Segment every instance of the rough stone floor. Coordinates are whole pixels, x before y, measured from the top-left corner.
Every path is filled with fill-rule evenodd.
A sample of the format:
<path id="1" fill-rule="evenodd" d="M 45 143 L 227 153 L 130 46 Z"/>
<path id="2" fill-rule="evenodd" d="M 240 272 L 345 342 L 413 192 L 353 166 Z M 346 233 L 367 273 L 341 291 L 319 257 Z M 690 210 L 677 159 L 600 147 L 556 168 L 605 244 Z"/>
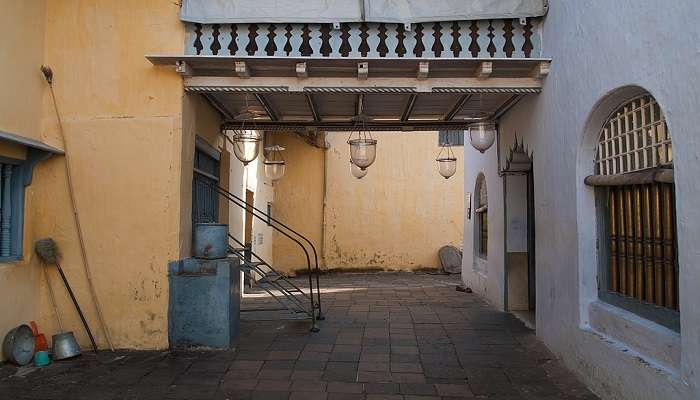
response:
<path id="1" fill-rule="evenodd" d="M 524 325 L 509 314 L 495 311 L 475 295 L 454 291 L 459 278 L 452 276 L 402 273 L 332 275 L 323 277 L 322 284 L 326 292 L 322 299 L 327 315 L 319 333 L 310 333 L 307 321 L 243 322 L 239 347 L 234 351 L 134 352 L 87 354 L 75 360 L 55 363 L 41 370 L 0 366 L 0 399 L 296 399 L 304 400 L 327 399 L 488 399 L 508 400 L 525 399 L 597 399 L 567 371 Z"/>

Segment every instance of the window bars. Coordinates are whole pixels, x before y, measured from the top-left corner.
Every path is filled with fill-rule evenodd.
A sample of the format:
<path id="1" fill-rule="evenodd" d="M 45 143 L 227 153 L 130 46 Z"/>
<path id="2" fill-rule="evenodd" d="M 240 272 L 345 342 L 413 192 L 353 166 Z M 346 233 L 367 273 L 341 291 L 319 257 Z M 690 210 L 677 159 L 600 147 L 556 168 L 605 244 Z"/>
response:
<path id="1" fill-rule="evenodd" d="M 596 159 L 596 174 L 603 175 L 610 175 L 626 173 L 671 164 L 673 160 L 673 153 L 670 133 L 667 127 L 664 115 L 655 99 L 649 95 L 643 95 L 624 104 L 609 118 L 602 130 L 599 140 Z"/>

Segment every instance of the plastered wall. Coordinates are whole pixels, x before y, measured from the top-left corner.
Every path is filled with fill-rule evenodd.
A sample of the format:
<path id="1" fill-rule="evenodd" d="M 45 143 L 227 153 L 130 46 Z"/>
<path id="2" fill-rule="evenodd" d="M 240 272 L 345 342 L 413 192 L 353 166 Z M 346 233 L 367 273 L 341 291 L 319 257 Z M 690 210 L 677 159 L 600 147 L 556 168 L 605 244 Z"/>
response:
<path id="1" fill-rule="evenodd" d="M 155 68 L 143 57 L 147 53 L 181 53 L 184 33 L 178 18 L 179 7 L 170 1 L 94 1 L 2 1 L 2 61 L 0 65 L 0 129 L 46 142 L 58 148 L 66 148 L 60 138 L 54 110 L 39 68 L 43 63 L 52 66 L 57 101 L 64 124 L 67 148 L 70 155 L 77 202 L 96 288 L 115 347 L 142 348 L 162 348 L 167 346 L 167 262 L 180 257 L 183 232 L 180 215 L 183 198 L 181 173 L 183 104 L 181 79 L 169 70 Z M 0 335 L 20 323 L 35 319 L 49 336 L 58 330 L 39 263 L 33 252 L 34 240 L 49 236 L 56 240 L 62 254 L 62 264 L 101 348 L 107 345 L 88 292 L 67 190 L 63 157 L 55 156 L 35 167 L 33 184 L 26 191 L 23 261 L 0 266 L 0 291 L 5 302 L 0 317 Z M 73 330 L 82 346 L 90 344 L 55 270 L 51 269 L 50 274 L 66 330 Z"/>
<path id="2" fill-rule="evenodd" d="M 0 5 L 0 37 L 0 75 L 0 130 L 38 140 L 42 138 L 41 119 L 41 107 L 45 84 L 38 69 L 43 59 L 46 6 L 45 1 L 28 1 L 20 2 L 9 0 L 1 0 Z M 0 337 L 20 323 L 39 316 L 41 297 L 33 295 L 41 288 L 42 277 L 40 266 L 31 253 L 31 247 L 25 246 L 25 259 L 21 262 L 10 264 L 0 264 L 0 292 L 3 298 L 2 312 L 0 312 Z M 24 237 L 25 243 L 31 242 L 40 234 L 41 226 L 38 222 L 42 217 L 36 210 L 38 204 L 43 200 L 35 185 L 31 185 L 26 192 L 26 204 Z M 0 154 L 19 159 L 26 152 L 24 147 L 3 143 L 0 147 Z M 16 24 L 20 19 L 23 24 Z"/>
<path id="3" fill-rule="evenodd" d="M 500 125 L 504 146 L 512 143 L 512 135 L 515 130 L 534 153 L 537 291 L 537 333 L 551 349 L 603 399 L 695 399 L 700 397 L 698 374 L 700 366 L 700 311 L 697 306 L 700 277 L 697 266 L 700 211 L 696 206 L 700 191 L 697 179 L 700 174 L 697 159 L 700 149 L 698 135 L 700 98 L 696 90 L 700 85 L 700 35 L 696 24 L 700 11 L 694 1 L 618 1 L 613 9 L 607 1 L 572 2 L 553 0 L 544 24 L 543 41 L 544 56 L 554 58 L 541 95 L 525 99 L 503 118 Z M 590 311 L 596 303 L 596 278 L 595 215 L 591 189 L 583 185 L 583 178 L 592 172 L 593 146 L 605 113 L 612 111 L 612 103 L 599 109 L 600 102 L 617 89 L 629 85 L 641 86 L 655 96 L 666 115 L 674 144 L 677 219 L 679 240 L 681 332 L 679 336 L 642 320 L 633 321 L 625 313 L 607 314 L 604 322 L 616 317 L 616 325 L 625 326 L 616 338 L 592 328 Z M 671 354 L 680 346 L 680 363 L 676 366 L 661 363 L 652 352 L 639 351 L 636 341 L 659 337 L 656 346 Z M 500 259 L 489 264 L 489 275 L 482 287 L 498 289 L 504 265 Z M 466 167 L 496 172 L 496 161 L 488 151 L 484 156 L 468 161 Z M 502 290 L 480 290 L 493 304 L 501 304 Z M 465 279 L 470 279 L 468 257 L 471 240 L 465 233 Z M 502 234 L 493 233 L 493 252 L 503 254 Z M 496 209 L 489 206 L 490 217 L 497 218 Z M 611 332 L 615 326 L 610 323 L 605 332 Z M 494 186 L 489 184 L 491 202 Z M 470 185 L 476 175 L 466 179 Z"/>
<path id="4" fill-rule="evenodd" d="M 365 177 L 359 180 L 351 176 L 346 133 L 329 133 L 328 138 L 326 208 L 324 238 L 324 257 L 327 268 L 358 268 L 373 267 L 383 269 L 409 270 L 440 267 L 437 251 L 444 245 L 460 246 L 462 240 L 463 200 L 463 170 L 460 165 L 455 176 L 447 180 L 439 175 L 435 159 L 439 152 L 437 132 L 376 132 L 372 136 L 378 140 L 376 160 Z M 463 147 L 454 147 L 456 158 L 464 160 Z"/>

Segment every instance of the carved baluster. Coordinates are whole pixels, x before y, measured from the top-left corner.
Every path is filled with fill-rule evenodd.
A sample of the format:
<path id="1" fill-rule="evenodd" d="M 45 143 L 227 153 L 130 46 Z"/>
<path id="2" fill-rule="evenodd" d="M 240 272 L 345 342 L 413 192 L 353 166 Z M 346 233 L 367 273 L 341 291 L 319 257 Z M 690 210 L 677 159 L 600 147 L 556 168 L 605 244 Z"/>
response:
<path id="1" fill-rule="evenodd" d="M 200 55 L 204 46 L 203 47 L 202 38 L 202 25 L 200 24 L 195 24 L 195 30 L 194 28 L 195 35 L 195 39 L 193 45 L 193 46 L 196 51 L 196 55 Z"/>
<path id="2" fill-rule="evenodd" d="M 292 30 L 293 29 L 291 24 L 287 24 L 285 27 L 286 34 L 285 32 L 284 36 L 286 39 L 285 43 L 283 48 L 286 55 L 289 56 L 293 49 L 292 44 L 291 46 Z"/>
<path id="3" fill-rule="evenodd" d="M 432 36 L 434 37 L 434 42 L 431 49 L 434 53 L 435 57 L 440 58 L 442 51 L 444 51 L 444 47 L 441 42 L 442 32 L 441 33 L 442 28 L 441 24 L 437 21 L 433 26 L 433 32 Z"/>
<path id="4" fill-rule="evenodd" d="M 212 24 L 203 24 L 201 30 L 202 34 L 200 39 L 202 44 L 202 49 L 200 54 L 207 55 L 212 55 L 212 48 L 214 41 L 214 30 Z"/>
<path id="5" fill-rule="evenodd" d="M 319 53 L 324 57 L 329 57 L 332 50 L 330 43 L 331 34 L 330 36 L 331 28 L 331 24 L 325 23 L 319 27 L 320 35 L 321 45 L 319 49 Z"/>
<path id="6" fill-rule="evenodd" d="M 359 47 L 358 50 L 360 53 L 362 57 L 366 57 L 370 49 L 367 39 L 369 35 L 368 33 L 369 27 L 368 29 L 367 23 L 362 23 L 360 26 L 360 32 L 359 37 L 361 38 L 361 42 Z"/>
<path id="7" fill-rule="evenodd" d="M 4 164 L 2 167 L 2 214 L 0 217 L 0 256 L 7 257 L 11 255 L 11 220 L 12 216 L 11 203 L 11 189 L 12 164 Z"/>
<path id="8" fill-rule="evenodd" d="M 342 40 L 341 36 L 343 27 L 346 24 L 341 24 L 341 29 L 332 29 L 330 32 L 330 36 L 329 43 L 331 50 L 331 57 L 338 57 L 340 54 L 340 48 L 342 44 Z"/>
<path id="9" fill-rule="evenodd" d="M 460 31 L 460 27 L 459 23 L 455 21 L 452 25 L 452 30 L 451 34 L 452 38 L 452 43 L 450 48 L 455 58 L 459 57 L 461 50 L 462 52 L 462 47 L 459 41 L 460 35 L 461 37 Z"/>
<path id="10" fill-rule="evenodd" d="M 292 50 L 289 56 L 294 57 L 298 57 L 302 56 L 302 47 L 304 47 L 304 37 L 303 39 L 304 33 L 304 25 L 300 24 L 291 24 L 292 26 L 291 36 L 289 41 L 292 48 Z"/>
<path id="11" fill-rule="evenodd" d="M 533 28 L 530 17 L 526 19 L 526 24 L 523 29 L 523 36 L 525 39 L 522 49 L 526 58 L 530 58 L 532 51 L 534 48 L 531 38 L 533 34 L 532 29 Z"/>
<path id="12" fill-rule="evenodd" d="M 258 28 L 257 24 L 250 24 L 248 28 L 248 43 L 245 49 L 248 55 L 250 56 L 254 56 L 258 49 L 258 46 L 256 42 L 256 39 L 258 35 L 257 32 Z"/>
<path id="13" fill-rule="evenodd" d="M 489 19 L 488 24 L 488 32 L 487 36 L 489 39 L 489 43 L 487 47 L 487 52 L 489 53 L 490 57 L 494 57 L 497 50 L 493 40 L 495 36 L 494 32 L 495 28 L 493 26 L 493 21 Z"/>
<path id="14" fill-rule="evenodd" d="M 380 34 L 379 29 L 379 24 L 375 23 L 370 23 L 368 26 L 368 36 L 367 40 L 369 48 L 368 57 L 373 58 L 379 58 L 379 52 L 378 50 L 381 39 L 379 35 Z"/>
<path id="15" fill-rule="evenodd" d="M 414 48 L 414 54 L 418 57 L 422 57 L 424 52 L 426 48 L 423 42 L 424 33 L 423 32 L 423 25 L 419 23 L 420 24 L 416 24 L 415 33 L 416 44 Z"/>
<path id="16" fill-rule="evenodd" d="M 322 56 L 321 52 L 321 48 L 323 44 L 322 42 L 321 35 L 322 34 L 321 29 L 323 24 L 311 24 L 310 27 L 310 38 L 309 42 L 312 50 L 312 57 L 318 57 Z"/>
<path id="17" fill-rule="evenodd" d="M 403 24 L 397 24 L 396 29 L 397 33 L 396 38 L 398 42 L 396 46 L 394 51 L 397 57 L 403 57 L 406 53 L 406 48 L 404 44 L 404 40 L 406 36 L 404 26 Z"/>
<path id="18" fill-rule="evenodd" d="M 339 52 L 342 57 L 348 57 L 352 49 L 349 41 L 350 35 L 350 28 L 349 24 L 345 23 L 341 25 L 341 35 L 340 33 L 341 44 L 339 48 Z"/>
<path id="19" fill-rule="evenodd" d="M 268 26 L 268 33 L 267 35 L 268 41 L 265 47 L 265 51 L 267 56 L 274 56 L 275 53 L 277 49 L 277 47 L 275 43 L 275 35 L 276 37 L 275 31 L 276 27 L 273 23 Z"/>
<path id="20" fill-rule="evenodd" d="M 288 32 L 286 28 L 290 25 L 285 26 L 281 25 L 276 25 L 274 33 L 275 34 L 274 41 L 275 49 L 274 56 L 284 56 L 288 53 L 285 49 L 285 45 L 286 45 L 289 39 L 285 36 Z"/>
<path id="21" fill-rule="evenodd" d="M 299 49 L 301 55 L 305 57 L 311 56 L 312 52 L 313 52 L 310 43 L 310 33 L 309 24 L 304 24 L 301 37 L 302 37 L 302 41 L 301 45 Z"/>
<path id="22" fill-rule="evenodd" d="M 380 57 L 386 57 L 389 50 L 386 43 L 387 35 L 387 31 L 386 24 L 380 23 L 378 27 L 378 34 L 379 42 L 377 46 L 377 51 Z"/>
<path id="23" fill-rule="evenodd" d="M 218 24 L 213 24 L 212 27 L 212 43 L 209 48 L 210 48 L 212 54 L 217 56 L 219 51 L 222 47 L 219 41 L 220 30 L 220 25 Z"/>
<path id="24" fill-rule="evenodd" d="M 512 40 L 513 36 L 514 36 L 513 31 L 513 19 L 505 19 L 503 28 L 504 32 L 503 36 L 505 40 L 505 43 L 503 47 L 503 50 L 507 58 L 512 58 L 515 47 Z"/>
<path id="25" fill-rule="evenodd" d="M 481 50 L 481 48 L 478 43 L 479 35 L 478 31 L 479 31 L 478 21 L 475 20 L 471 22 L 470 28 L 470 32 L 471 31 L 469 35 L 471 39 L 468 49 L 473 57 L 476 58 L 478 57 Z"/>

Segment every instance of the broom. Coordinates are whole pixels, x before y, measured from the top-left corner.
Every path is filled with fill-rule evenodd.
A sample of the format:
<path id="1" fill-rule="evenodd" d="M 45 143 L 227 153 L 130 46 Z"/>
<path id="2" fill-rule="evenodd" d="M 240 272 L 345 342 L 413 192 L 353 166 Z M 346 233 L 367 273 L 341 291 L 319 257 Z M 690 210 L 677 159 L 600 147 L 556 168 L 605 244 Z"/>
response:
<path id="1" fill-rule="evenodd" d="M 59 261 L 58 250 L 56 244 L 53 239 L 49 238 L 38 240 L 35 244 L 35 251 L 37 254 L 46 265 L 56 265 L 59 273 L 77 311 L 79 315 L 85 330 L 91 342 L 94 351 L 97 353 L 98 349 L 94 338 L 88 324 L 73 292 L 61 267 Z"/>

